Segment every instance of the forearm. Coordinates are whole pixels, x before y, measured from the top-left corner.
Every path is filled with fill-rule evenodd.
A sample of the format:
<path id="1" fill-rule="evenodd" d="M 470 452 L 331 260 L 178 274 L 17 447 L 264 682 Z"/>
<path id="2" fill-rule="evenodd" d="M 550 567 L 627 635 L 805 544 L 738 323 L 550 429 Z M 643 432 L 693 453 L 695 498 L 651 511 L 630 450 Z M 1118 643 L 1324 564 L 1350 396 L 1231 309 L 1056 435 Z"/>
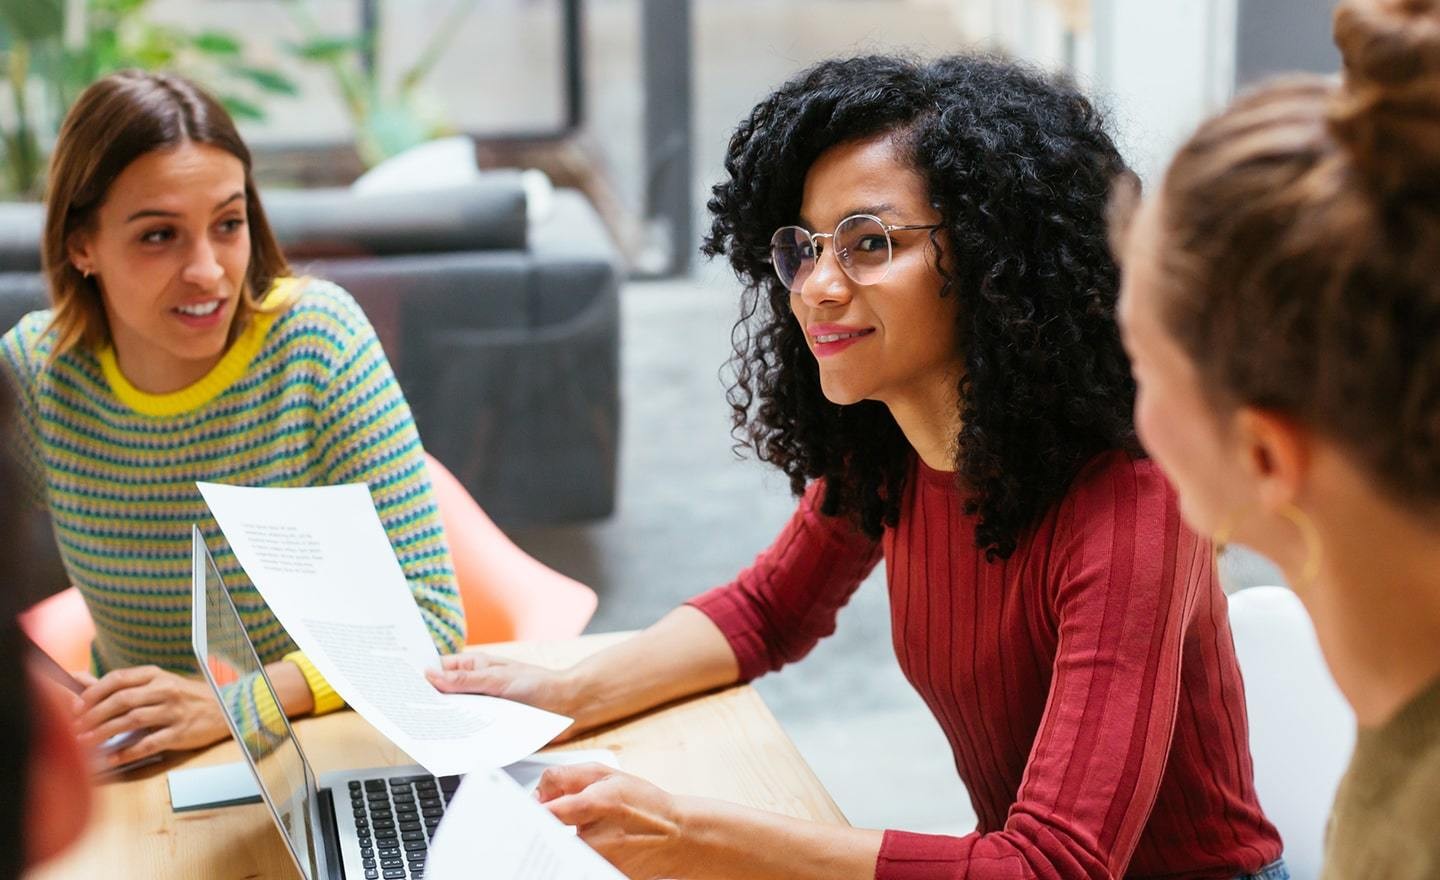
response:
<path id="1" fill-rule="evenodd" d="M 682 831 L 688 853 L 686 877 L 700 878 L 746 878 L 750 880 L 851 880 L 870 880 L 874 877 L 884 832 L 817 823 L 705 798 L 687 798 L 680 800 Z"/>
<path id="2" fill-rule="evenodd" d="M 288 661 L 280 661 L 266 665 L 266 672 L 274 688 L 281 706 L 288 717 L 304 716 L 314 710 L 314 697 L 309 685 L 298 666 Z"/>
<path id="3" fill-rule="evenodd" d="M 725 637 L 710 619 L 693 607 L 681 606 L 635 637 L 591 657 L 569 670 L 565 676 L 573 695 L 571 713 L 580 729 L 607 723 L 686 696 L 734 683 L 739 677 L 739 664 Z"/>

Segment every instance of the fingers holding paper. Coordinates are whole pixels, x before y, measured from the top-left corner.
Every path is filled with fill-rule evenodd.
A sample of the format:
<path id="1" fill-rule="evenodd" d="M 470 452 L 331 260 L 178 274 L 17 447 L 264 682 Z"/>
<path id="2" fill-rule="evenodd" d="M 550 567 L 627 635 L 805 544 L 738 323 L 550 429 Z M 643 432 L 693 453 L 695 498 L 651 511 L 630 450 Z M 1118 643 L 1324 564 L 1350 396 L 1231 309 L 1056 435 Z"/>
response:
<path id="1" fill-rule="evenodd" d="M 487 695 L 515 701 L 577 719 L 574 690 L 562 672 L 481 653 L 467 652 L 441 657 L 442 670 L 426 670 L 426 677 L 437 690 L 447 693 L 465 693 Z M 574 736 L 582 728 L 578 722 L 553 740 L 561 742 Z"/>
<path id="2" fill-rule="evenodd" d="M 112 767 L 167 750 L 197 748 L 218 741 L 229 734 L 219 707 L 205 684 L 152 666 L 142 666 L 113 671 L 88 686 L 79 696 L 80 704 L 76 722 L 82 744 L 94 748 L 119 734 L 143 730 L 148 732 L 125 748 L 109 753 L 106 760 Z"/>
<path id="3" fill-rule="evenodd" d="M 684 876 L 687 870 L 689 849 L 683 831 L 681 800 L 647 781 L 600 764 L 551 767 L 542 775 L 536 795 L 558 820 L 576 827 L 579 838 L 630 878 Z"/>

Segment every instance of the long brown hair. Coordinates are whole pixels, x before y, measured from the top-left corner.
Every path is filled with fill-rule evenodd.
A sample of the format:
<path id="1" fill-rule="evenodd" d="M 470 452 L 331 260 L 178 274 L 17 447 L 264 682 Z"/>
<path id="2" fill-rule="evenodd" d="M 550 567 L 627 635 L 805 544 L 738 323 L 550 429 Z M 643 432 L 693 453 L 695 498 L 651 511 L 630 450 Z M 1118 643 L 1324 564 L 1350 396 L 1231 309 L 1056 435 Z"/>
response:
<path id="1" fill-rule="evenodd" d="M 1181 149 L 1163 181 L 1160 198 L 1165 324 L 1197 367 L 1211 396 L 1222 406 L 1253 405 L 1285 413 L 1337 442 L 1396 500 L 1429 512 L 1440 506 L 1440 0 L 1345 0 L 1334 14 L 1335 35 L 1346 65 L 1342 80 L 1292 76 L 1243 97 L 1202 127 Z"/>
<path id="2" fill-rule="evenodd" d="M 95 349 L 111 341 L 97 280 L 83 276 L 68 257 L 73 235 L 91 230 L 112 183 L 132 162 L 151 151 L 171 149 L 189 143 L 212 145 L 233 155 L 243 163 L 251 253 L 245 283 L 231 328 L 231 339 L 245 326 L 276 278 L 289 274 L 287 262 L 266 218 L 253 180 L 251 155 L 228 113 L 200 87 L 176 75 L 125 70 L 96 81 L 83 92 L 64 120 L 52 159 L 47 182 L 45 227 L 42 245 L 42 257 L 54 309 L 52 325 L 56 332 L 55 357 L 80 344 Z"/>

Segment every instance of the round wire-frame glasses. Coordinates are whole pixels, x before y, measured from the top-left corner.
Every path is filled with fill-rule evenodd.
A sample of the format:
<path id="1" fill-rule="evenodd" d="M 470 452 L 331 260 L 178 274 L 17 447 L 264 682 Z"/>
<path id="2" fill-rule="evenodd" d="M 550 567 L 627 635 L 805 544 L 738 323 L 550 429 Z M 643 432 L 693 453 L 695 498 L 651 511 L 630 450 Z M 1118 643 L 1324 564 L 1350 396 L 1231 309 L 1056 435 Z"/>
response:
<path id="1" fill-rule="evenodd" d="M 896 225 L 884 223 L 880 218 L 870 214 L 855 214 L 840 220 L 833 233 L 813 233 L 797 225 L 784 226 L 776 230 L 771 239 L 770 259 L 778 277 L 788 290 L 798 293 L 825 251 L 824 239 L 831 240 L 836 258 L 845 274 L 859 285 L 879 284 L 889 273 L 893 252 L 892 232 L 937 229 L 941 224 Z"/>

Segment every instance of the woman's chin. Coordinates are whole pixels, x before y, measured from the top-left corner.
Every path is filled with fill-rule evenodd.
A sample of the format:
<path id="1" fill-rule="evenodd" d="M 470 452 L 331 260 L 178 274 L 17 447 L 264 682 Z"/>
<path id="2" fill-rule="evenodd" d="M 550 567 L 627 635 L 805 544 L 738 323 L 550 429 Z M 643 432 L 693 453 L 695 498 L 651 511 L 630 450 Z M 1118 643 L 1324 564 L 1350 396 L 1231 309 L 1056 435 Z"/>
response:
<path id="1" fill-rule="evenodd" d="M 834 404 L 843 406 L 857 403 L 867 399 L 866 395 L 854 387 L 841 383 L 826 382 L 822 375 L 821 386 L 822 393 L 828 401 Z"/>

